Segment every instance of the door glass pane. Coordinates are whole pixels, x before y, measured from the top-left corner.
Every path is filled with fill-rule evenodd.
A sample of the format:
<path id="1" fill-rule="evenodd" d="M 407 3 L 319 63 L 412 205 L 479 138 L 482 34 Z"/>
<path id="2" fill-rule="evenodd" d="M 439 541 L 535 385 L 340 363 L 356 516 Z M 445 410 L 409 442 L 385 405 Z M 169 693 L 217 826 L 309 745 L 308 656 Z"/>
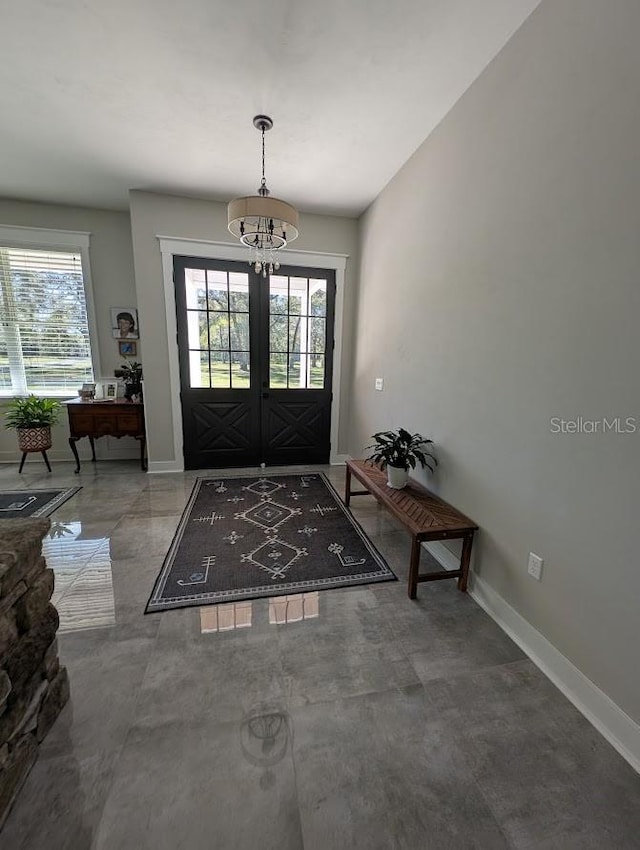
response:
<path id="1" fill-rule="evenodd" d="M 270 290 L 270 314 L 286 314 L 288 307 L 288 278 L 284 276 L 272 275 L 269 282 Z"/>
<path id="2" fill-rule="evenodd" d="M 287 358 L 286 354 L 270 353 L 270 379 L 269 384 L 271 389 L 286 388 L 287 383 L 286 379 L 287 363 Z"/>
<path id="3" fill-rule="evenodd" d="M 243 273 L 229 273 L 230 307 L 230 311 L 241 312 L 249 312 L 249 279 L 247 274 Z"/>
<path id="4" fill-rule="evenodd" d="M 296 389 L 305 388 L 306 384 L 304 371 L 301 376 L 301 360 L 300 355 L 290 354 L 288 373 L 288 389 Z"/>
<path id="5" fill-rule="evenodd" d="M 288 345 L 287 332 L 288 324 L 288 320 L 286 316 L 271 316 L 270 321 L 270 342 L 269 347 L 271 352 L 286 352 Z"/>
<path id="6" fill-rule="evenodd" d="M 309 321 L 309 350 L 316 353 L 324 353 L 325 349 L 325 328 L 326 320 L 323 318 L 311 318 Z"/>
<path id="7" fill-rule="evenodd" d="M 249 355 L 249 351 L 231 351 L 231 376 L 232 388 L 237 389 L 248 389 L 250 386 L 250 373 L 249 369 L 250 365 Z"/>
<path id="8" fill-rule="evenodd" d="M 189 357 L 189 379 L 191 388 L 210 388 L 209 363 L 209 353 L 205 351 L 190 350 L 188 355 Z"/>
<path id="9" fill-rule="evenodd" d="M 231 384 L 230 375 L 230 360 L 228 351 L 211 351 L 211 367 L 212 387 L 216 389 L 230 388 Z"/>
<path id="10" fill-rule="evenodd" d="M 206 305 L 206 281 L 204 269 L 185 269 L 185 290 L 186 304 L 187 308 L 196 309 L 203 309 Z"/>
<path id="11" fill-rule="evenodd" d="M 226 272 L 211 271 L 207 271 L 209 309 L 217 311 L 226 311 L 229 307 L 227 276 Z"/>
<path id="12" fill-rule="evenodd" d="M 300 339 L 301 321 L 299 317 L 291 316 L 289 318 L 289 341 L 288 348 L 289 352 L 300 352 L 301 348 Z"/>
<path id="13" fill-rule="evenodd" d="M 249 313 L 231 313 L 229 316 L 230 326 L 230 336 L 231 348 L 237 350 L 250 351 L 249 336 Z"/>
<path id="14" fill-rule="evenodd" d="M 306 281 L 304 281 L 305 285 L 303 290 L 293 288 L 293 283 L 294 279 L 290 279 L 292 285 L 289 296 L 289 313 L 295 315 L 300 315 L 304 310 L 304 305 L 306 301 Z"/>
<path id="15" fill-rule="evenodd" d="M 188 310 L 187 313 L 188 349 L 207 349 L 209 346 L 207 332 L 207 311 Z"/>
<path id="16" fill-rule="evenodd" d="M 229 317 L 227 313 L 209 313 L 209 346 L 211 350 L 221 351 L 228 351 L 230 349 L 229 336 Z"/>
<path id="17" fill-rule="evenodd" d="M 310 363 L 309 388 L 320 389 L 324 388 L 324 381 L 325 359 L 324 355 L 310 355 Z"/>
<path id="18" fill-rule="evenodd" d="M 310 313 L 315 316 L 326 316 L 326 280 L 311 279 L 310 282 L 310 300 L 311 306 Z"/>

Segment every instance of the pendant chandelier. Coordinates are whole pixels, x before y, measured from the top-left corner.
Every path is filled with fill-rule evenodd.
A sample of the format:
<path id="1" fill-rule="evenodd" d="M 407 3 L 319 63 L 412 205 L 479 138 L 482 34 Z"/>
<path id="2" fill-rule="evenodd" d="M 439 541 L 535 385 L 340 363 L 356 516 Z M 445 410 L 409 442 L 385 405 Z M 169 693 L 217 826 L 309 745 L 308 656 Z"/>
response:
<path id="1" fill-rule="evenodd" d="M 253 125 L 262 133 L 262 179 L 256 195 L 238 198 L 228 204 L 228 230 L 251 250 L 250 264 L 254 265 L 255 272 L 264 276 L 278 270 L 280 266 L 278 251 L 298 237 L 298 212 L 293 206 L 282 200 L 270 196 L 265 177 L 265 132 L 273 127 L 273 119 L 264 115 L 256 115 L 253 120 Z"/>

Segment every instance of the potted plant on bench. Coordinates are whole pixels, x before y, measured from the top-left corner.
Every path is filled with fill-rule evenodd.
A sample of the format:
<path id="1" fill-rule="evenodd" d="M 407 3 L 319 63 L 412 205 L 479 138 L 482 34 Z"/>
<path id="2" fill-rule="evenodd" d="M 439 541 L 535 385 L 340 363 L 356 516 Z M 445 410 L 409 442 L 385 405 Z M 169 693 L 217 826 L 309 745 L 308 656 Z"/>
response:
<path id="1" fill-rule="evenodd" d="M 387 469 L 388 486 L 395 489 L 402 489 L 407 484 L 409 467 L 414 469 L 418 462 L 424 469 L 425 465 L 432 473 L 437 463 L 437 459 L 425 448 L 433 444 L 431 440 L 423 437 L 420 433 L 412 434 L 400 427 L 397 431 L 384 431 L 375 433 L 372 437 L 376 442 L 366 448 L 371 451 L 367 459 L 380 466 L 382 470 Z"/>
<path id="2" fill-rule="evenodd" d="M 40 398 L 32 394 L 25 398 L 16 398 L 9 402 L 5 414 L 5 428 L 17 430 L 19 448 L 23 452 L 19 472 L 22 472 L 27 453 L 36 451 L 41 452 L 49 471 L 52 470 L 45 452 L 52 446 L 51 431 L 51 426 L 57 422 L 60 415 L 61 403 L 53 399 Z"/>

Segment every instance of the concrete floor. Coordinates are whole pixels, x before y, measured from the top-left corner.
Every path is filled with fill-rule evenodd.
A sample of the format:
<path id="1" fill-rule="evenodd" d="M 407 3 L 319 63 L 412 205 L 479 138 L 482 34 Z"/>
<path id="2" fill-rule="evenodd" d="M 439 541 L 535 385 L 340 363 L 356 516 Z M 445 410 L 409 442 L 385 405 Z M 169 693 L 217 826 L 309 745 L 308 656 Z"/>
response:
<path id="1" fill-rule="evenodd" d="M 470 598 L 458 592 L 454 581 L 421 585 L 415 603 L 405 594 L 409 539 L 368 496 L 354 501 L 354 512 L 401 581 L 322 593 L 277 609 L 265 598 L 222 610 L 191 608 L 144 616 L 144 607 L 197 473 L 145 476 L 133 462 L 102 462 L 74 476 L 71 464 L 56 463 L 50 476 L 40 463 L 29 463 L 20 477 L 14 465 L 0 467 L 0 489 L 83 486 L 83 490 L 52 515 L 52 536 L 45 541 L 48 561 L 56 572 L 56 602 L 61 613 L 60 656 L 70 675 L 71 699 L 54 726 L 0 836 L 0 847 L 15 850 L 146 850 L 302 850 L 464 848 L 640 849 L 640 778 Z M 324 470 L 342 490 L 343 469 Z"/>

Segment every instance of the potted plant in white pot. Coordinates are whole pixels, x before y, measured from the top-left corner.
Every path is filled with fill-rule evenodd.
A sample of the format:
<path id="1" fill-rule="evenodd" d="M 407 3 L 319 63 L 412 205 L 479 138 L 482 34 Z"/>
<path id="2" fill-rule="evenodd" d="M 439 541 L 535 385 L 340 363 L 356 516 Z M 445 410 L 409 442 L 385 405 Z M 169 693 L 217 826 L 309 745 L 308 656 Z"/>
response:
<path id="1" fill-rule="evenodd" d="M 40 398 L 32 394 L 27 397 L 13 399 L 8 403 L 5 413 L 5 428 L 17 431 L 19 447 L 23 454 L 19 470 L 21 473 L 27 453 L 36 451 L 41 452 L 50 471 L 49 463 L 45 453 L 52 446 L 51 433 L 51 426 L 57 422 L 60 415 L 61 403 L 53 399 Z"/>
<path id="2" fill-rule="evenodd" d="M 426 438 L 418 433 L 412 434 L 400 427 L 397 431 L 385 431 L 375 433 L 372 437 L 376 442 L 366 448 L 371 451 L 367 459 L 380 466 L 382 470 L 387 469 L 388 486 L 395 489 L 402 489 L 407 484 L 409 468 L 415 469 L 417 463 L 433 472 L 438 460 L 426 447 L 433 445 L 432 440 Z"/>

